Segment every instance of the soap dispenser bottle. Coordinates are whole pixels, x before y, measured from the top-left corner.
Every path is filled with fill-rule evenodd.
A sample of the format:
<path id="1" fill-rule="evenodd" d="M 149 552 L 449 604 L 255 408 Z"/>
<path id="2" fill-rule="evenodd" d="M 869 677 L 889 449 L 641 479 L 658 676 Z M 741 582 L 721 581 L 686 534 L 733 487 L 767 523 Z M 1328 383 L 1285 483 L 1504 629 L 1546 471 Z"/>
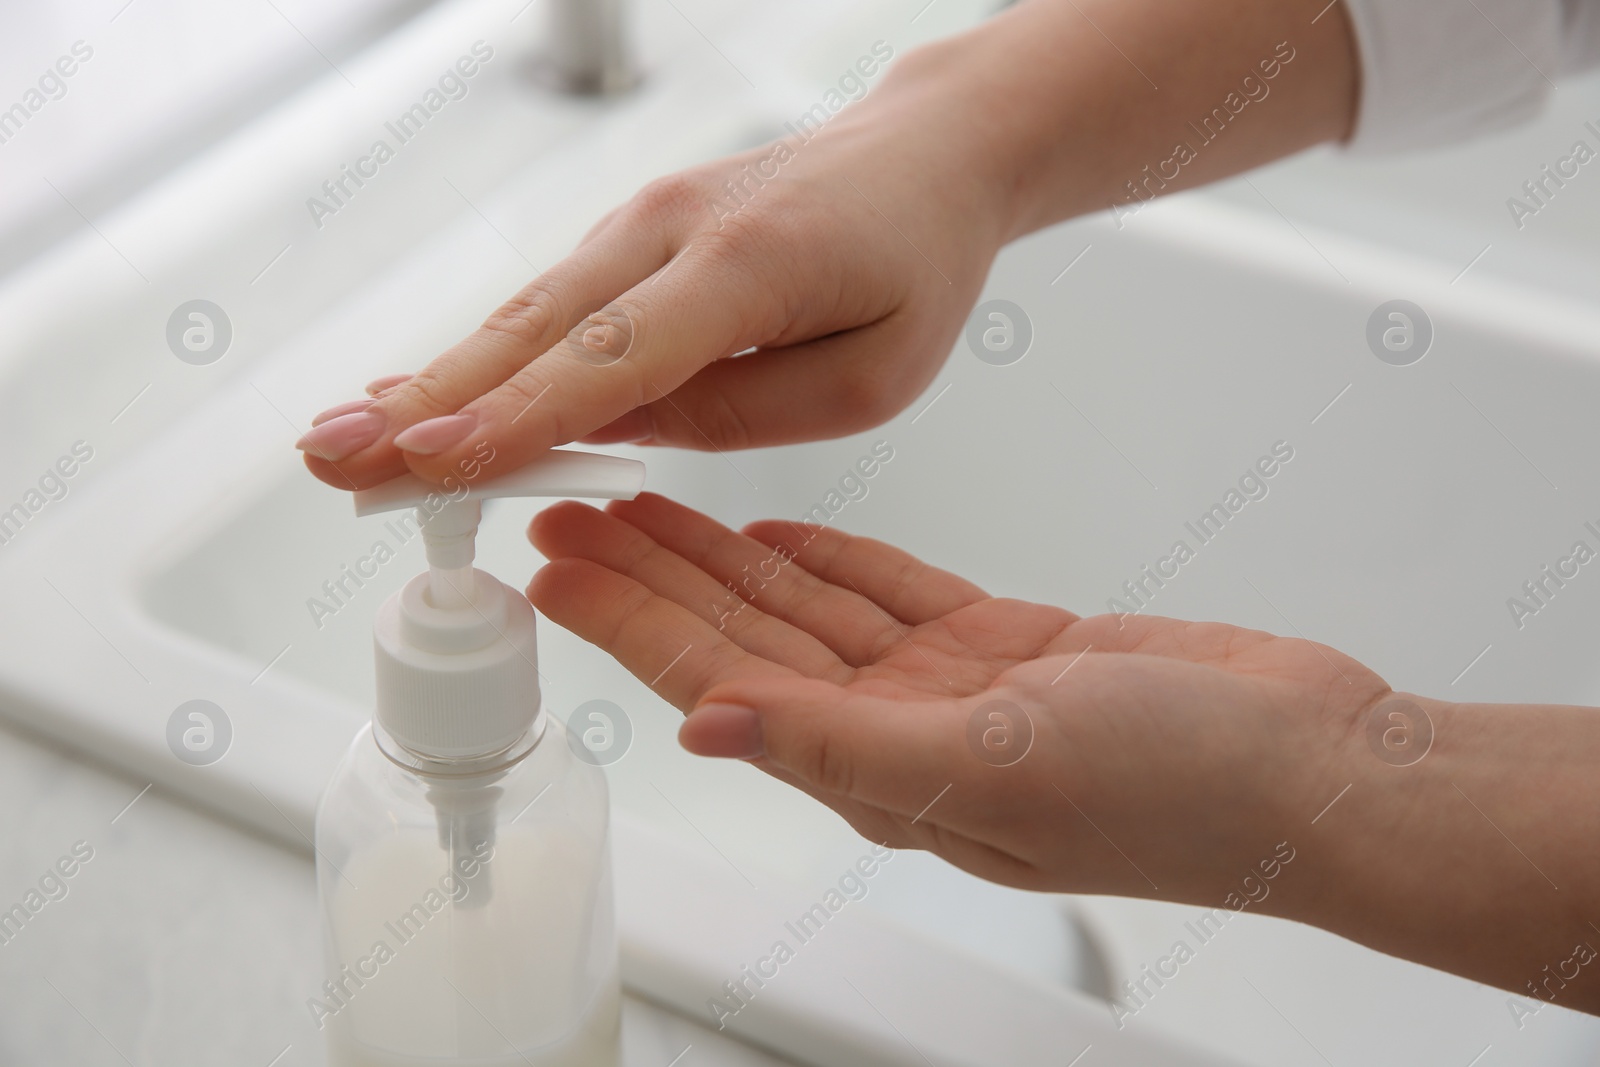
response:
<path id="1" fill-rule="evenodd" d="M 632 498 L 643 486 L 643 464 L 615 457 L 558 450 L 504 477 L 442 489 L 408 475 L 355 495 L 358 516 L 414 506 L 430 567 L 382 605 L 375 626 L 377 695 L 374 719 L 356 738 L 323 795 L 316 817 L 315 848 L 326 943 L 326 981 L 307 1007 L 326 1034 L 329 1067 L 618 1067 L 620 999 L 608 834 L 608 796 L 602 771 L 574 757 L 561 726 L 541 709 L 534 612 L 522 593 L 471 567 L 483 498 L 557 496 Z"/>

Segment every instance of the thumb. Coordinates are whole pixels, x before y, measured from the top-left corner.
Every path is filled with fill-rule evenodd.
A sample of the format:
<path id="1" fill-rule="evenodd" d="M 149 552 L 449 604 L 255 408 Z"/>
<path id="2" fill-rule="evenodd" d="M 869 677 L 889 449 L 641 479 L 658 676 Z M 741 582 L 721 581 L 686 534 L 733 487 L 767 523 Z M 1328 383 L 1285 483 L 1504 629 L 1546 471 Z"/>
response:
<path id="1" fill-rule="evenodd" d="M 869 696 L 818 680 L 791 678 L 751 678 L 725 683 L 710 690 L 680 727 L 680 743 L 694 754 L 749 759 L 774 766 L 814 789 L 910 816 L 925 808 L 930 797 L 955 780 L 971 775 L 978 764 L 964 742 L 966 715 L 961 702 L 942 700 L 915 703 Z"/>

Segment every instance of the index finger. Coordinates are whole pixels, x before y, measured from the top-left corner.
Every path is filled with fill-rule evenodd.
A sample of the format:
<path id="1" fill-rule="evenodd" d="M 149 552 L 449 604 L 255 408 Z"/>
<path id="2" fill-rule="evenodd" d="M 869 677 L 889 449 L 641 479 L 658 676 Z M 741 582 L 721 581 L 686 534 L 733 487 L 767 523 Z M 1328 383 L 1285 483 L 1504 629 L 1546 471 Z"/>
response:
<path id="1" fill-rule="evenodd" d="M 751 309 L 761 307 L 752 281 L 714 241 L 702 237 L 650 278 L 582 319 L 543 355 L 528 363 L 498 387 L 464 406 L 456 416 L 418 425 L 395 439 L 411 470 L 435 482 L 480 463 L 494 473 L 517 468 L 552 447 L 572 441 L 646 403 L 665 397 L 704 365 L 758 343 L 766 326 Z"/>

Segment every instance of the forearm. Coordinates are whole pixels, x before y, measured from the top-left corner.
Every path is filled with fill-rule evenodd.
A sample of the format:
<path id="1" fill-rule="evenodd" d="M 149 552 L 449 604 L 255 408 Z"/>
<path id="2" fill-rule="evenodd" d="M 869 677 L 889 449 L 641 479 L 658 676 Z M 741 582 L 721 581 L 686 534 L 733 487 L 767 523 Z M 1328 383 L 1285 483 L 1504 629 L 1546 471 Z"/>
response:
<path id="1" fill-rule="evenodd" d="M 1007 201 L 1002 216 L 1007 241 L 1067 217 L 1120 205 L 1119 212 L 1153 196 L 1213 181 L 1349 133 L 1357 101 L 1357 59 L 1342 6 L 1321 0 L 1033 0 L 1019 4 L 967 34 L 909 54 L 896 67 L 873 104 L 926 127 L 958 164 Z"/>
<path id="2" fill-rule="evenodd" d="M 1456 704 L 1402 695 L 1382 703 L 1326 762 L 1306 775 L 1330 801 L 1348 784 L 1349 790 L 1298 836 L 1304 841 L 1295 889 L 1273 900 L 1287 916 L 1314 923 L 1380 950 L 1479 980 L 1519 994 L 1595 1013 L 1600 1007 L 1600 708 Z M 1433 736 L 1425 754 L 1419 746 L 1430 725 Z M 1401 701 L 1426 712 L 1426 721 L 1412 714 Z"/>

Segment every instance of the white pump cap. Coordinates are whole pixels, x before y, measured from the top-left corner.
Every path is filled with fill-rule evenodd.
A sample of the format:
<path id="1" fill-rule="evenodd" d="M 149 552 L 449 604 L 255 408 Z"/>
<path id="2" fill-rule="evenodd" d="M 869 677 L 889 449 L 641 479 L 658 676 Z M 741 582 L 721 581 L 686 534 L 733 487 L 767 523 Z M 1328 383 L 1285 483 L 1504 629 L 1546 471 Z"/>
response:
<path id="1" fill-rule="evenodd" d="M 416 577 L 381 606 L 374 628 L 377 680 L 376 720 L 398 743 L 421 755 L 445 760 L 487 755 L 509 746 L 534 724 L 540 706 L 534 612 L 522 594 L 472 566 L 483 498 L 509 497 L 634 498 L 643 487 L 645 467 L 637 460 L 558 449 L 502 477 L 439 487 L 408 474 L 354 495 L 358 517 L 414 506 L 426 549 L 430 572 Z"/>

